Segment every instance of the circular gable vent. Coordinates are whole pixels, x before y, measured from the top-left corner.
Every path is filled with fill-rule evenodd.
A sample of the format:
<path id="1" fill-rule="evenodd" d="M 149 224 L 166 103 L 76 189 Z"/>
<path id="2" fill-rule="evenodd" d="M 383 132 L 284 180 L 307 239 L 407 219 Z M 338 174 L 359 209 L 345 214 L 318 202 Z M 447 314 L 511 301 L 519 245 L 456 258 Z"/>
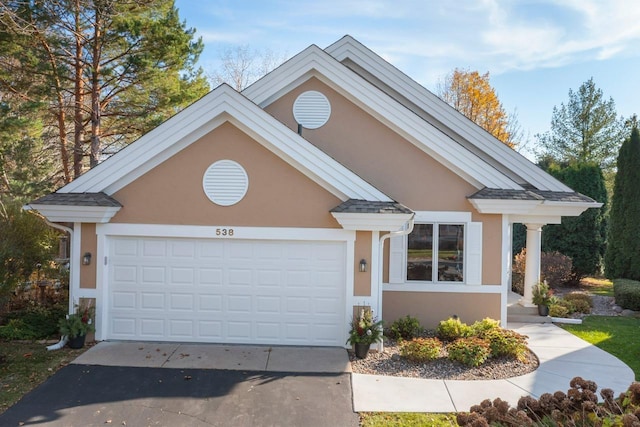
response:
<path id="1" fill-rule="evenodd" d="M 299 95 L 293 105 L 293 114 L 297 123 L 308 129 L 315 129 L 324 125 L 329 119 L 331 112 L 331 106 L 326 96 L 319 92 L 315 91 L 306 91 Z"/>
<path id="2" fill-rule="evenodd" d="M 245 195 L 248 189 L 248 177 L 243 167 L 235 161 L 229 160 L 219 160 L 211 165 L 206 171 L 203 178 L 203 188 L 206 195 L 211 201 L 220 206 L 230 206 L 239 202 Z"/>

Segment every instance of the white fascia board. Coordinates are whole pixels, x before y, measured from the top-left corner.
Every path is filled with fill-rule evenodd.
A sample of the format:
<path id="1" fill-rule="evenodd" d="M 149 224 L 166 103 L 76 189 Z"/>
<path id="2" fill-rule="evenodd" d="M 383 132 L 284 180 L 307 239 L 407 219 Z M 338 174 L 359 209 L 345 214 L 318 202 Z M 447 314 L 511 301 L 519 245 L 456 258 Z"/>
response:
<path id="1" fill-rule="evenodd" d="M 243 91 L 244 95 L 263 108 L 290 90 L 294 83 L 316 76 L 354 103 L 426 153 L 478 188 L 484 187 L 510 189 L 522 189 L 522 187 L 470 151 L 454 141 L 434 126 L 427 122 L 403 105 L 340 63 L 316 46 L 311 46 Z"/>
<path id="2" fill-rule="evenodd" d="M 530 213 L 544 202 L 541 200 L 516 200 L 494 199 L 468 199 L 469 201 L 478 212 L 484 214 L 523 214 Z"/>
<path id="3" fill-rule="evenodd" d="M 368 48 L 349 36 L 346 36 L 324 50 L 338 61 L 349 59 L 423 110 L 447 126 L 495 160 L 541 190 L 558 191 L 572 191 L 570 188 L 542 170 L 523 156 L 496 139 L 490 134 L 443 101 L 434 94 L 380 57 Z"/>
<path id="4" fill-rule="evenodd" d="M 81 223 L 85 222 L 90 223 L 108 223 L 121 208 L 119 207 L 80 206 L 51 205 L 47 204 L 28 204 L 29 208 L 36 210 L 51 222 L 66 222 Z"/>
<path id="5" fill-rule="evenodd" d="M 410 221 L 414 214 L 392 214 L 370 213 L 332 212 L 332 215 L 344 229 L 349 230 L 385 231 L 395 231 L 400 230 Z"/>
<path id="6" fill-rule="evenodd" d="M 469 201 L 476 209 L 479 213 L 488 214 L 497 214 L 520 215 L 547 217 L 578 216 L 587 209 L 601 207 L 603 203 L 593 202 L 558 202 L 539 200 L 524 200 L 484 199 L 469 199 Z"/>
<path id="7" fill-rule="evenodd" d="M 71 183 L 59 190 L 59 192 L 104 192 L 111 195 L 225 122 L 231 122 L 267 148 L 341 200 L 360 199 L 375 201 L 391 201 L 390 198 L 281 123 L 240 94 L 228 86 L 223 85 L 116 154 L 106 161 Z"/>

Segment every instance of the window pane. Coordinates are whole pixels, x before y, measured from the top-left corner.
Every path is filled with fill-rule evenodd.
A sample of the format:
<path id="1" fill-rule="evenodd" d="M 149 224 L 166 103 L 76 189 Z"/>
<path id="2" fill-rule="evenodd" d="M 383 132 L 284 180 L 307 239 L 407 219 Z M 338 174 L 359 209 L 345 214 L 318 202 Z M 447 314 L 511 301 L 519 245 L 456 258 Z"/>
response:
<path id="1" fill-rule="evenodd" d="M 463 225 L 439 225 L 438 250 L 438 281 L 447 282 L 459 282 L 463 281 L 464 239 L 464 229 Z"/>
<path id="2" fill-rule="evenodd" d="M 433 224 L 415 224 L 413 231 L 408 235 L 407 272 L 407 280 L 422 281 L 432 281 L 433 261 Z"/>

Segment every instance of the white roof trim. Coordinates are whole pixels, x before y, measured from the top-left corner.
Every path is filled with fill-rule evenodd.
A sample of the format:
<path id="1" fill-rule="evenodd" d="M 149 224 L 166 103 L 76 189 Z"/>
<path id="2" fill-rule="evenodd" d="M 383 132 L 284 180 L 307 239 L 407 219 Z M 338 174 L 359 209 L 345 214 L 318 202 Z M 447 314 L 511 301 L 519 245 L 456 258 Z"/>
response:
<path id="1" fill-rule="evenodd" d="M 338 61 L 349 59 L 433 117 L 453 130 L 470 143 L 474 145 L 493 159 L 540 190 L 557 191 L 572 191 L 570 188 L 542 170 L 523 156 L 496 139 L 490 134 L 443 101 L 424 87 L 393 66 L 352 37 L 347 35 L 324 50 Z"/>
<path id="2" fill-rule="evenodd" d="M 222 85 L 96 167 L 60 189 L 59 193 L 86 192 L 102 192 L 111 195 L 225 122 L 231 122 L 268 149 L 341 200 L 356 199 L 375 201 L 391 201 L 390 198 L 281 123 L 227 85 Z"/>
<path id="3" fill-rule="evenodd" d="M 407 222 L 411 220 L 414 215 L 413 213 L 404 214 L 392 213 L 394 214 L 372 213 L 340 212 L 331 212 L 332 216 L 336 219 L 343 228 L 347 230 L 360 230 L 383 231 L 395 231 L 403 229 Z"/>
<path id="4" fill-rule="evenodd" d="M 469 201 L 479 213 L 486 214 L 500 214 L 519 215 L 549 217 L 578 216 L 587 209 L 601 207 L 603 203 L 595 202 L 562 202 L 539 200 L 516 200 L 494 199 L 468 199 Z"/>
<path id="5" fill-rule="evenodd" d="M 83 206 L 60 205 L 40 204 L 32 204 L 27 205 L 28 208 L 36 210 L 50 222 L 76 222 L 99 223 L 108 223 L 122 207 Z"/>
<path id="6" fill-rule="evenodd" d="M 429 155 L 478 188 L 523 189 L 516 182 L 488 164 L 476 155 L 451 139 L 441 131 L 414 113 L 406 107 L 343 65 L 316 46 L 312 45 L 264 77 L 245 89 L 242 93 L 261 107 L 265 107 L 296 86 L 314 76 L 321 80 L 402 136 Z"/>

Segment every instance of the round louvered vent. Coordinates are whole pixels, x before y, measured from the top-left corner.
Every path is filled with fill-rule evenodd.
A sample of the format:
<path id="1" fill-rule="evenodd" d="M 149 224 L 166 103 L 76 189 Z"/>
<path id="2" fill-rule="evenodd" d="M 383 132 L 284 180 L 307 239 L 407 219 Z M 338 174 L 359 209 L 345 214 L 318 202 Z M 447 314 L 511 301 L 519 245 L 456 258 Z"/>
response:
<path id="1" fill-rule="evenodd" d="M 220 206 L 230 206 L 239 202 L 245 195 L 248 189 L 248 177 L 243 167 L 235 161 L 229 160 L 221 160 L 212 164 L 206 171 L 203 178 L 203 188 L 206 195 L 211 201 Z"/>
<path id="2" fill-rule="evenodd" d="M 315 129 L 324 125 L 329 119 L 331 112 L 331 106 L 326 96 L 319 92 L 315 91 L 306 91 L 298 96 L 293 106 L 293 114 L 297 123 L 308 129 Z"/>

